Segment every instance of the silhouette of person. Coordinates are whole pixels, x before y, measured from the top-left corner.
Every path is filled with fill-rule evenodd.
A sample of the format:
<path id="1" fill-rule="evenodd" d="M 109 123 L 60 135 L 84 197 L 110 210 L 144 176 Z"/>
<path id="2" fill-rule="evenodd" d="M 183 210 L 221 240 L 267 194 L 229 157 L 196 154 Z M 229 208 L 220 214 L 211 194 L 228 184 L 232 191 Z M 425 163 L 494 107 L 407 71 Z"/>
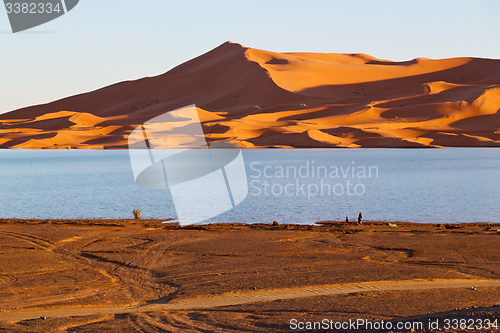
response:
<path id="1" fill-rule="evenodd" d="M 360 212 L 358 216 L 358 224 L 362 224 L 362 212 Z"/>
<path id="2" fill-rule="evenodd" d="M 350 224 L 349 223 L 349 220 L 347 216 L 346 218 L 346 225 Z"/>

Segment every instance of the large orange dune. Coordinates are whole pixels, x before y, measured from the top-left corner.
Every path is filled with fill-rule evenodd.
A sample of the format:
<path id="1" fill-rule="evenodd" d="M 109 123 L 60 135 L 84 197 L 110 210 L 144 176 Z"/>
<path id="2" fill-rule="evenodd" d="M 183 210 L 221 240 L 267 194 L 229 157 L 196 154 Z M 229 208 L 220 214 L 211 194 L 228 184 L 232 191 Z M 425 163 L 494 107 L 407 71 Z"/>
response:
<path id="1" fill-rule="evenodd" d="M 128 135 L 137 126 L 154 117 L 174 109 L 193 104 L 197 106 L 207 141 L 233 142 L 244 148 L 293 147 L 500 147 L 500 60 L 476 58 L 457 58 L 437 60 L 419 58 L 403 62 L 382 60 L 363 54 L 278 53 L 248 48 L 235 43 L 227 42 L 209 52 L 178 66 L 162 75 L 118 83 L 92 92 L 70 97 L 47 104 L 28 107 L 0 115 L 0 148 L 126 148 Z"/>

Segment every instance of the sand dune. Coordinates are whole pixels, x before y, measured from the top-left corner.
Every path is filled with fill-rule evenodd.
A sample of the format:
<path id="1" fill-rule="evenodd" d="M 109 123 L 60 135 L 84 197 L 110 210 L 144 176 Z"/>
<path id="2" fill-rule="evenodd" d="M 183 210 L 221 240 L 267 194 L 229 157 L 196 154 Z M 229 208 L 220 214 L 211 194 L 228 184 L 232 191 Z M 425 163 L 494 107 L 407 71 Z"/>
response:
<path id="1" fill-rule="evenodd" d="M 70 97 L 44 105 L 32 106 L 0 115 L 0 148 L 127 148 L 127 136 L 137 126 L 154 117 L 174 109 L 193 104 L 197 105 L 207 140 L 233 142 L 245 148 L 282 147 L 401 147 L 500 146 L 500 60 L 473 58 L 457 58 L 437 60 L 419 58 L 403 62 L 383 60 L 363 54 L 278 53 L 248 48 L 228 42 L 207 53 L 178 66 L 163 75 L 120 83 L 88 93 Z"/>

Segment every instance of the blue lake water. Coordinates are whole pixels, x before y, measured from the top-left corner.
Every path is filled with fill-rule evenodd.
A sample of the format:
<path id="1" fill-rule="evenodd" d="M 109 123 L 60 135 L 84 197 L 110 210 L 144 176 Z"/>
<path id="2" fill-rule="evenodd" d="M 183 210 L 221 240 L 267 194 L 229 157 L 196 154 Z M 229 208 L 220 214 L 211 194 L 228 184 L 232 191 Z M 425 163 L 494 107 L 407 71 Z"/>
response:
<path id="1" fill-rule="evenodd" d="M 448 148 L 444 149 L 292 149 L 242 150 L 249 192 L 243 202 L 227 212 L 204 221 L 204 223 L 226 222 L 269 223 L 275 220 L 281 223 L 298 223 L 309 224 L 320 221 L 354 219 L 362 211 L 365 220 L 388 221 L 406 221 L 428 223 L 477 222 L 500 222 L 500 148 Z M 143 218 L 177 219 L 177 215 L 169 190 L 149 190 L 138 187 L 135 183 L 128 151 L 60 150 L 0 150 L 0 218 L 45 218 L 49 219 L 112 218 L 132 218 L 132 209 L 142 209 Z"/>

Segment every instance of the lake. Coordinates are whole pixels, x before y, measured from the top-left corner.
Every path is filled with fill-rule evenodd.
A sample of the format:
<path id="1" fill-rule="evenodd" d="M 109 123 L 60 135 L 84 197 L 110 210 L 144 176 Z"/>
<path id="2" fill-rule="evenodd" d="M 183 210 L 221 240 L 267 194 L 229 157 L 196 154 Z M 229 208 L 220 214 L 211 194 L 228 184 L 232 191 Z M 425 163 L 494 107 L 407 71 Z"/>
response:
<path id="1" fill-rule="evenodd" d="M 448 148 L 443 149 L 264 149 L 242 150 L 249 193 L 240 204 L 220 215 L 207 219 L 203 223 L 229 222 L 268 223 L 272 222 L 309 224 L 320 221 L 354 219 L 362 212 L 365 221 L 402 221 L 430 223 L 483 222 L 500 222 L 500 148 Z M 0 218 L 67 219 L 132 218 L 132 209 L 141 209 L 143 218 L 177 219 L 170 189 L 151 190 L 140 188 L 135 182 L 128 151 L 124 150 L 0 150 Z"/>

